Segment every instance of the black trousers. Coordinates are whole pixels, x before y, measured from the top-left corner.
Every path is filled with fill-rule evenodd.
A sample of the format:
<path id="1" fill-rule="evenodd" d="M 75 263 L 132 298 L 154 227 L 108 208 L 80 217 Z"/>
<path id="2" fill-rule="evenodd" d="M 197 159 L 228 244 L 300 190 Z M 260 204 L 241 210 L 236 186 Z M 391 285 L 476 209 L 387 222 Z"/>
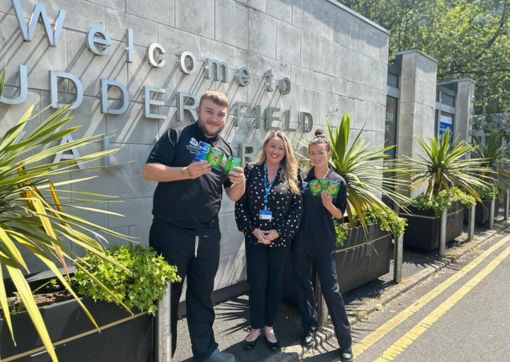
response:
<path id="1" fill-rule="evenodd" d="M 171 312 L 172 354 L 175 352 L 177 339 L 177 310 L 182 291 L 184 279 L 187 278 L 186 305 L 188 326 L 194 359 L 200 361 L 206 360 L 218 346 L 215 340 L 212 327 L 215 317 L 211 296 L 214 286 L 214 279 L 218 268 L 221 236 L 218 225 L 208 229 L 192 230 L 178 228 L 158 219 L 154 219 L 150 230 L 149 243 L 154 249 L 162 254 L 168 263 L 177 266 L 177 271 L 183 282 L 171 284 Z"/>
<path id="2" fill-rule="evenodd" d="M 317 312 L 316 303 L 313 286 L 311 279 L 311 266 L 313 262 L 321 284 L 322 292 L 332 320 L 336 336 L 341 349 L 344 351 L 351 351 L 352 345 L 352 340 L 350 326 L 345 308 L 344 301 L 339 288 L 337 277 L 334 251 L 322 256 L 313 256 L 310 254 L 301 254 L 293 252 L 292 257 L 293 270 L 298 292 L 298 303 L 302 316 L 302 324 L 304 332 L 307 333 L 317 328 Z"/>
<path id="3" fill-rule="evenodd" d="M 272 248 L 261 244 L 253 244 L 246 241 L 247 278 L 250 288 L 249 298 L 250 314 L 250 324 L 253 329 L 263 328 L 265 326 L 273 326 L 279 306 L 281 298 L 282 289 L 281 285 L 285 259 L 289 249 L 288 247 L 276 247 Z"/>

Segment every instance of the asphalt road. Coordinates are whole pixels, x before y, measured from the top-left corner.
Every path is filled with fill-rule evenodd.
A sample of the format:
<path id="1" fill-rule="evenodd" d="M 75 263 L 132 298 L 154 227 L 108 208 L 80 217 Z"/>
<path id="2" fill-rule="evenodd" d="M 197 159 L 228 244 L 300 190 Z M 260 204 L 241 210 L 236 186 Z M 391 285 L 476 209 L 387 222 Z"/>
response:
<path id="1" fill-rule="evenodd" d="M 479 241 L 450 246 L 447 252 L 465 256 L 446 267 L 439 267 L 438 256 L 405 252 L 402 283 L 395 285 L 391 280 L 391 273 L 344 296 L 350 317 L 358 319 L 369 316 L 353 325 L 355 361 L 376 361 L 383 356 L 379 361 L 510 361 L 510 348 L 507 343 L 510 327 L 510 256 L 503 254 L 510 246 L 510 228 L 505 223 L 499 232 L 477 232 Z M 332 330 L 328 327 L 322 328 L 316 349 L 304 351 L 300 346 L 301 331 L 299 314 L 295 308 L 283 303 L 274 326 L 283 348 L 281 353 L 273 353 L 262 343 L 250 352 L 244 351 L 242 341 L 248 332 L 248 296 L 242 295 L 215 306 L 216 315 L 215 334 L 221 349 L 233 353 L 239 362 L 281 362 L 300 361 L 323 362 L 338 361 L 337 344 Z M 178 321 L 179 337 L 174 361 L 192 361 L 186 319 L 182 318 Z M 429 278 L 419 284 L 411 281 L 424 271 Z M 366 307 L 374 307 L 379 311 L 365 314 Z M 414 286 L 410 289 L 404 286 L 409 283 Z M 389 294 L 395 296 L 383 302 Z"/>
<path id="2" fill-rule="evenodd" d="M 510 361 L 510 282 L 510 237 L 496 248 L 496 241 L 488 243 L 480 250 L 471 254 L 460 262 L 445 269 L 430 280 L 398 298 L 378 312 L 371 315 L 369 319 L 354 326 L 356 361 L 411 361 L 415 362 L 426 361 Z M 331 356 L 323 355 L 303 360 L 316 361 L 332 361 Z M 491 247 L 495 248 L 489 255 L 482 254 Z M 457 278 L 453 284 L 450 278 Z"/>

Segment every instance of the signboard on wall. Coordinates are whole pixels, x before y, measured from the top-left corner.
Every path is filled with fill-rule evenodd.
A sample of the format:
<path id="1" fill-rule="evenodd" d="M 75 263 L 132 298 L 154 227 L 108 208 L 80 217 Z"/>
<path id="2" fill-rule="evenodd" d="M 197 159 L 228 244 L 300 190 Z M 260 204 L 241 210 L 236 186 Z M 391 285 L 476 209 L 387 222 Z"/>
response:
<path id="1" fill-rule="evenodd" d="M 441 135 L 447 130 L 445 129 L 450 129 L 450 134 L 454 135 L 453 134 L 453 116 L 448 114 L 440 113 L 439 116 L 439 128 L 438 126 L 439 132 L 439 136 L 443 136 Z"/>

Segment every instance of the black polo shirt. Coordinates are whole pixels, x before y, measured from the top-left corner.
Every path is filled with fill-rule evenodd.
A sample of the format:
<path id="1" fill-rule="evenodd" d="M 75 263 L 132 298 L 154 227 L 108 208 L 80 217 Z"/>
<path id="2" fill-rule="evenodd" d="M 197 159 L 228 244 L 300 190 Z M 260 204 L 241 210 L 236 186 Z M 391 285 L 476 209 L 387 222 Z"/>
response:
<path id="1" fill-rule="evenodd" d="M 198 142 L 204 141 L 219 149 L 225 153 L 222 163 L 222 167 L 214 170 L 196 179 L 165 182 L 159 182 L 154 193 L 152 212 L 155 218 L 161 219 L 177 227 L 189 229 L 198 229 L 210 227 L 218 224 L 218 214 L 221 206 L 222 186 L 226 188 L 232 186 L 227 176 L 223 171 L 227 156 L 232 154 L 232 149 L 220 135 L 211 140 L 205 137 L 197 122 L 179 129 L 168 129 L 154 146 L 146 162 L 151 163 L 160 163 L 168 166 L 181 167 L 189 165 L 193 160 L 198 149 Z"/>
<path id="2" fill-rule="evenodd" d="M 303 215 L 298 233 L 292 245 L 293 251 L 300 254 L 312 254 L 318 256 L 322 256 L 328 254 L 336 248 L 336 234 L 333 219 L 331 215 L 323 205 L 320 195 L 313 196 L 307 184 L 316 178 L 313 167 L 311 170 L 300 173 L 301 184 L 303 191 Z M 336 198 L 332 200 L 334 205 L 341 210 L 342 214 L 345 210 L 346 204 L 346 181 L 332 169 L 327 174 L 325 179 L 331 180 L 340 184 L 340 189 Z"/>

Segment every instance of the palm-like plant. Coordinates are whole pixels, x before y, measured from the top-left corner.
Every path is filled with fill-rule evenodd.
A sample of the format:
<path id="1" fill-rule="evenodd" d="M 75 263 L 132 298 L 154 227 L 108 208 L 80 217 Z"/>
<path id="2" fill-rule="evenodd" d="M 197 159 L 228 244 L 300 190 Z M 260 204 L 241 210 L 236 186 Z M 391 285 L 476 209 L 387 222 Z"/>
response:
<path id="1" fill-rule="evenodd" d="M 489 168 L 493 171 L 493 175 L 492 184 L 500 190 L 504 190 L 510 188 L 510 150 L 506 147 L 502 147 L 502 135 L 496 131 L 492 131 L 484 144 L 477 140 L 474 141 L 475 148 L 471 154 L 477 158 L 484 159 L 482 165 Z"/>
<path id="2" fill-rule="evenodd" d="M 412 173 L 412 187 L 415 188 L 423 184 L 427 185 L 424 195 L 430 199 L 438 196 L 441 191 L 456 187 L 466 192 L 478 200 L 480 199 L 476 189 L 486 186 L 492 176 L 492 171 L 484 165 L 485 160 L 481 158 L 466 158 L 467 155 L 475 149 L 464 140 L 458 142 L 452 143 L 450 130 L 448 128 L 440 139 L 432 138 L 429 143 L 423 139 L 419 139 L 418 142 L 424 154 L 415 159 L 403 156 L 402 166 L 407 169 Z"/>
<path id="3" fill-rule="evenodd" d="M 123 235 L 87 221 L 66 211 L 59 195 L 66 190 L 58 191 L 59 187 L 84 180 L 74 180 L 55 183 L 50 181 L 54 176 L 68 172 L 75 167 L 77 162 L 86 163 L 97 159 L 112 151 L 102 151 L 86 155 L 74 160 L 64 159 L 58 162 L 51 162 L 56 154 L 96 142 L 103 136 L 94 136 L 75 140 L 61 145 L 58 141 L 78 128 L 79 126 L 62 129 L 71 118 L 67 109 L 63 108 L 56 111 L 23 138 L 19 139 L 35 115 L 31 106 L 16 125 L 6 131 L 0 138 L 0 305 L 4 319 L 10 331 L 14 343 L 14 335 L 4 278 L 10 278 L 46 349 L 53 360 L 57 360 L 51 341 L 25 275 L 30 272 L 30 268 L 23 255 L 32 254 L 46 266 L 77 301 L 85 311 L 94 325 L 98 327 L 94 320 L 71 287 L 67 267 L 75 261 L 77 254 L 70 245 L 109 260 L 102 247 L 100 232 L 124 239 Z M 82 193 L 83 197 L 91 200 L 101 195 Z M 5 75 L 3 71 L 0 75 L 0 95 Z M 88 211 L 105 212 L 91 207 L 85 207 Z M 78 262 L 74 267 L 81 268 Z"/>
<path id="4" fill-rule="evenodd" d="M 395 212 L 382 200 L 381 196 L 387 197 L 397 204 L 402 205 L 408 201 L 407 197 L 395 191 L 395 187 L 398 182 L 393 178 L 386 175 L 403 172 L 402 169 L 388 167 L 385 163 L 390 156 L 386 152 L 395 146 L 391 146 L 371 149 L 366 141 L 361 138 L 362 131 L 358 132 L 351 145 L 349 144 L 350 130 L 350 117 L 346 112 L 342 117 L 339 127 L 335 130 L 328 124 L 328 130 L 332 148 L 332 161 L 334 170 L 347 181 L 347 205 L 346 209 L 351 227 L 355 225 L 355 216 L 366 230 L 367 221 L 365 216 L 366 212 L 370 212 L 378 217 L 381 223 L 388 222 L 390 218 L 398 219 Z"/>

